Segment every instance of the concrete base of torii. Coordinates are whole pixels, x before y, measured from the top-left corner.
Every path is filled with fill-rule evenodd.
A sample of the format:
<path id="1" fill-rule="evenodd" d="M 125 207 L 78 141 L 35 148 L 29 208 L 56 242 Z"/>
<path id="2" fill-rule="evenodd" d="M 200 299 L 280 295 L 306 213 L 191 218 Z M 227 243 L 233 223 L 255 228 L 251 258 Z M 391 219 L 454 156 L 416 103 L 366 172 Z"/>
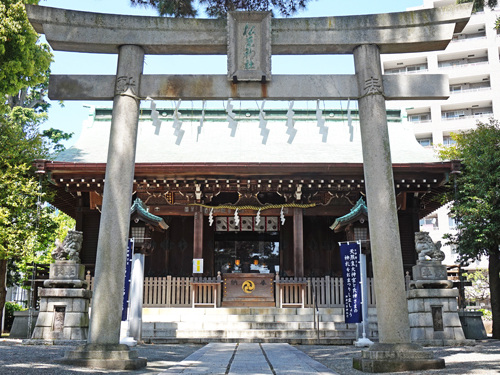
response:
<path id="1" fill-rule="evenodd" d="M 384 372 L 390 372 L 411 371 L 437 369 L 445 368 L 445 363 L 444 359 L 437 359 L 432 352 L 426 351 L 418 344 L 388 344 L 376 343 L 366 350 L 362 351 L 361 357 L 353 359 L 353 367 L 358 370 L 365 372 L 379 373 Z"/>
<path id="2" fill-rule="evenodd" d="M 147 365 L 147 359 L 138 357 L 138 350 L 130 350 L 127 345 L 117 344 L 88 344 L 80 346 L 74 350 L 66 352 L 64 358 L 58 362 L 74 366 L 102 368 L 105 369 L 128 370 L 135 370 L 143 368 Z"/>

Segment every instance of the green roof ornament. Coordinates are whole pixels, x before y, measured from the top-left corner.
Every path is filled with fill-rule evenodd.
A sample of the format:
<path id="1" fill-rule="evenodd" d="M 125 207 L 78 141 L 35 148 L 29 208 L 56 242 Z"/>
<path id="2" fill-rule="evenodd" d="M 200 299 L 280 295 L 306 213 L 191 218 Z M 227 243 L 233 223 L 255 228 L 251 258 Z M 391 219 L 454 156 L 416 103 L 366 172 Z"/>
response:
<path id="1" fill-rule="evenodd" d="M 148 224 L 152 225 L 153 227 L 160 228 L 165 230 L 169 227 L 162 218 L 149 213 L 148 208 L 140 198 L 136 198 L 130 210 L 131 220 L 137 221 L 141 220 Z"/>
<path id="2" fill-rule="evenodd" d="M 341 229 L 349 224 L 362 219 L 367 219 L 368 215 L 367 206 L 362 196 L 353 207 L 348 214 L 336 219 L 334 223 L 329 227 L 336 232 L 339 232 Z"/>

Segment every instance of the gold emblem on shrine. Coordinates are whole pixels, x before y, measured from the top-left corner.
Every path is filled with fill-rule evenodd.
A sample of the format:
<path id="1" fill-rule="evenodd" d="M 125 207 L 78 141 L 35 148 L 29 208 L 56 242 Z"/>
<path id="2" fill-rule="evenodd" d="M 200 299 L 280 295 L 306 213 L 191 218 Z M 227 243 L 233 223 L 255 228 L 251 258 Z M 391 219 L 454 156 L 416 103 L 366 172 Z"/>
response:
<path id="1" fill-rule="evenodd" d="M 248 294 L 252 293 L 253 290 L 255 290 L 255 284 L 251 280 L 247 280 L 242 284 L 242 288 L 243 292 Z"/>

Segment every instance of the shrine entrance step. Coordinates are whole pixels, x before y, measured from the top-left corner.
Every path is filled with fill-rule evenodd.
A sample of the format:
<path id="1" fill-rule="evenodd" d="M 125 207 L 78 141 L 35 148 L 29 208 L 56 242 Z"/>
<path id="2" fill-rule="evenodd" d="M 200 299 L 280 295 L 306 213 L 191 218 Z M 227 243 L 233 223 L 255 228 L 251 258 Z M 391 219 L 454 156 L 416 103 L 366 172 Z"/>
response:
<path id="1" fill-rule="evenodd" d="M 239 308 L 145 308 L 143 314 L 142 338 L 147 343 L 198 343 L 221 342 L 254 342 L 263 343 L 284 342 L 292 344 L 312 344 L 351 345 L 356 338 L 356 324 L 344 324 L 343 308 L 319 308 L 319 340 L 317 340 L 317 333 L 314 327 L 313 308 Z"/>
<path id="2" fill-rule="evenodd" d="M 221 307 L 226 308 L 235 308 L 240 307 L 244 308 L 251 307 L 275 307 L 275 302 L 252 301 L 246 301 L 242 302 L 238 301 L 222 301 L 221 303 Z"/>

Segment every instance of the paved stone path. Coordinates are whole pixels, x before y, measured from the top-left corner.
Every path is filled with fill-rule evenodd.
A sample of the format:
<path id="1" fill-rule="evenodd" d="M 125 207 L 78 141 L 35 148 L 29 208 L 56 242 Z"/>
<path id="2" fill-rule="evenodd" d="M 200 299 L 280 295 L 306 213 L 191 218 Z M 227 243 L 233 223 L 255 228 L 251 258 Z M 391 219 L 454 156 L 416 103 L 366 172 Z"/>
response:
<path id="1" fill-rule="evenodd" d="M 303 375 L 318 374 L 329 375 L 338 373 L 334 372 L 297 349 L 287 344 L 269 344 L 247 343 L 234 344 L 218 343 L 211 343 L 195 352 L 177 365 L 158 375 L 177 374 L 190 375 L 201 374 L 234 375 L 267 375 L 298 374 Z"/>

